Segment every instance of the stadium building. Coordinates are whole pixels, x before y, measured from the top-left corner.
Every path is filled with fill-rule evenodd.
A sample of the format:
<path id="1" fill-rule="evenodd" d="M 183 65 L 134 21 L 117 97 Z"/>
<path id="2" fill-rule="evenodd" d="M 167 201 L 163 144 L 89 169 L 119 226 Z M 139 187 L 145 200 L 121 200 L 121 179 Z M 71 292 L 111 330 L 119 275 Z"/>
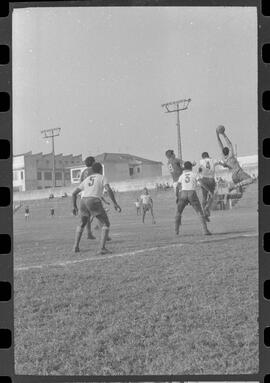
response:
<path id="1" fill-rule="evenodd" d="M 33 153 L 29 152 L 13 156 L 13 188 L 14 192 L 51 188 L 53 187 L 53 154 Z M 162 162 L 154 161 L 128 154 L 116 153 L 103 153 L 95 157 L 97 161 L 101 162 L 103 166 L 104 172 L 109 182 L 126 181 L 132 179 L 158 177 L 162 175 Z M 81 155 L 76 156 L 59 154 L 55 156 L 55 171 L 56 187 L 63 187 L 78 183 L 80 179 L 80 175 L 85 166 Z"/>
<path id="2" fill-rule="evenodd" d="M 52 188 L 53 184 L 53 154 L 51 153 L 46 154 L 40 153 L 33 154 L 31 151 L 29 152 L 13 156 L 13 191 L 24 191 L 48 188 Z M 55 156 L 55 170 L 56 186 L 59 187 L 67 186 L 71 184 L 70 169 L 74 166 L 82 166 L 82 155 L 78 155 L 76 156 L 59 154 Z"/>
<path id="3" fill-rule="evenodd" d="M 155 161 L 147 159 L 133 155 L 121 153 L 103 153 L 94 157 L 99 162 L 103 165 L 104 176 L 105 175 L 109 182 L 125 181 L 135 179 L 141 179 L 145 178 L 158 177 L 162 176 L 162 162 Z M 78 183 L 79 181 L 81 172 L 85 167 L 74 167 L 71 171 L 71 183 Z"/>

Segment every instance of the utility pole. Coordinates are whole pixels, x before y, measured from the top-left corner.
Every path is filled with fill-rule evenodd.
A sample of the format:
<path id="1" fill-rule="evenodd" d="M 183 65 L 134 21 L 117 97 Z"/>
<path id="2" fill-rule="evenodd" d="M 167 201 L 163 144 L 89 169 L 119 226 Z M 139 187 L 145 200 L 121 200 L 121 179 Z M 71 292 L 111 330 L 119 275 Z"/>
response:
<path id="1" fill-rule="evenodd" d="M 182 160 L 182 148 L 181 141 L 180 122 L 180 117 L 179 112 L 188 109 L 188 106 L 191 101 L 191 99 L 182 99 L 184 100 L 180 100 L 166 103 L 161 105 L 164 109 L 166 114 L 167 113 L 172 113 L 176 112 L 177 114 L 177 120 L 176 124 L 177 130 L 178 153 L 178 158 Z"/>
<path id="2" fill-rule="evenodd" d="M 55 167 L 55 154 L 54 137 L 61 135 L 60 134 L 61 128 L 59 127 L 56 128 L 43 130 L 42 129 L 41 134 L 43 134 L 43 139 L 47 139 L 51 138 L 52 142 L 52 148 L 53 166 L 53 172 L 52 170 L 53 176 L 53 180 L 52 178 L 53 184 L 53 188 L 57 187 L 56 186 Z"/>

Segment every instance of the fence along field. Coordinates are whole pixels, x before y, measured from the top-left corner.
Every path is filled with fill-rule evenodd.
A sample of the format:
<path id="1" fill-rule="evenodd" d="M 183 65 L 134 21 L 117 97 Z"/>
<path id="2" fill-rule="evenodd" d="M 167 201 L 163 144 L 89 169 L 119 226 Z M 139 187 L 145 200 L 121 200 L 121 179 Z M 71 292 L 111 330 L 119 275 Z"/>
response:
<path id="1" fill-rule="evenodd" d="M 111 233 L 113 240 L 110 244 L 113 254 L 107 257 L 96 257 L 97 241 L 82 240 L 80 254 L 74 255 L 71 250 L 77 218 L 70 213 L 71 199 L 30 201 L 29 205 L 31 214 L 29 222 L 25 222 L 22 208 L 14 215 L 15 351 L 15 374 L 93 375 L 102 374 L 242 374 L 255 373 L 258 369 L 258 318 L 257 183 L 248 188 L 242 200 L 231 210 L 213 212 L 209 227 L 213 234 L 210 238 L 201 237 L 198 219 L 189 206 L 184 212 L 183 225 L 179 239 L 174 236 L 175 201 L 172 191 L 153 193 L 157 225 L 152 225 L 149 216 L 144 226 L 135 211 L 136 193 L 118 193 L 118 199 L 123 209 L 122 215 L 115 213 L 112 208 L 109 212 L 112 224 Z M 49 210 L 53 203 L 56 217 L 50 218 Z"/>

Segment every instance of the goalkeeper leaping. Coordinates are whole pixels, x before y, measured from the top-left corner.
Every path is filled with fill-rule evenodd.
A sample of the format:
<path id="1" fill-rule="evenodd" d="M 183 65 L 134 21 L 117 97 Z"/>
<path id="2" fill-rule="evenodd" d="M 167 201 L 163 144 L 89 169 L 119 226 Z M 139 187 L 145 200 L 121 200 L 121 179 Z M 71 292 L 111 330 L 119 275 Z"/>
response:
<path id="1" fill-rule="evenodd" d="M 234 185 L 229 188 L 229 192 L 235 189 L 243 187 L 248 185 L 254 182 L 254 179 L 244 171 L 240 165 L 234 152 L 233 146 L 231 142 L 227 136 L 225 132 L 225 127 L 221 125 L 216 128 L 217 139 L 222 152 L 222 161 L 220 164 L 224 167 L 229 168 L 232 172 L 232 180 Z M 222 142 L 220 136 L 223 136 L 227 146 L 224 146 Z"/>

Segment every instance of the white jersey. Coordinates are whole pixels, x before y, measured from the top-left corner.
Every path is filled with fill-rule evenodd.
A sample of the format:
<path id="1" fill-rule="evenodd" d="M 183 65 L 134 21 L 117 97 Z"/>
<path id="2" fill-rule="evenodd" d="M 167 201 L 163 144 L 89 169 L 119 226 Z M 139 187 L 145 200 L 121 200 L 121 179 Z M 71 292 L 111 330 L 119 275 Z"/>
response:
<path id="1" fill-rule="evenodd" d="M 81 197 L 90 197 L 97 198 L 101 199 L 104 189 L 105 185 L 109 183 L 108 182 L 106 178 L 102 175 L 98 174 L 93 174 L 89 176 L 79 185 L 79 189 L 83 190 L 82 191 L 82 193 Z"/>
<path id="2" fill-rule="evenodd" d="M 182 191 L 189 191 L 196 190 L 197 186 L 197 178 L 196 174 L 192 171 L 184 171 L 182 175 L 179 177 L 179 181 L 178 181 L 182 186 Z"/>
<path id="3" fill-rule="evenodd" d="M 199 166 L 202 170 L 201 174 L 200 172 L 201 177 L 212 178 L 216 177 L 215 176 L 215 166 L 221 163 L 220 162 L 220 161 L 210 158 L 205 158 L 200 160 Z"/>
<path id="4" fill-rule="evenodd" d="M 147 205 L 152 204 L 152 200 L 150 195 L 149 194 L 145 195 L 147 194 L 142 194 L 140 197 L 140 198 L 142 202 L 142 204 Z"/>

